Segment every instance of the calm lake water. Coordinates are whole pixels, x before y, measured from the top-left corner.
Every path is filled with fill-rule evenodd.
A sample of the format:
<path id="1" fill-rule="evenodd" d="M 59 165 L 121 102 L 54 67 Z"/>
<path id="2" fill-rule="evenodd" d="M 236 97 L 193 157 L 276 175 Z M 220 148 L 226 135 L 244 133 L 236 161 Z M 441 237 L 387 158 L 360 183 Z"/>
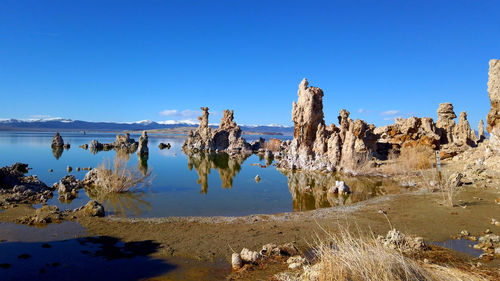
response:
<path id="1" fill-rule="evenodd" d="M 325 174 L 298 172 L 279 172 L 272 164 L 263 169 L 267 161 L 255 154 L 247 158 L 239 157 L 233 158 L 225 154 L 198 154 L 186 155 L 181 149 L 185 136 L 149 134 L 149 156 L 147 161 L 141 161 L 135 153 L 127 155 L 118 154 L 114 151 L 104 151 L 94 154 L 77 146 L 88 143 L 95 139 L 102 143 L 109 143 L 115 140 L 116 133 L 95 133 L 61 132 L 64 141 L 71 144 L 70 150 L 63 150 L 61 155 L 50 148 L 54 132 L 0 132 L 0 166 L 11 165 L 15 162 L 28 163 L 31 168 L 30 174 L 36 175 L 49 186 L 56 182 L 69 173 L 65 170 L 68 165 L 73 167 L 71 174 L 82 180 L 87 171 L 76 171 L 77 167 L 95 167 L 104 161 L 112 161 L 116 156 L 126 160 L 129 168 L 144 172 L 151 171 L 151 183 L 139 191 L 103 197 L 97 197 L 85 190 L 80 190 L 78 197 L 70 202 L 60 202 L 56 191 L 47 204 L 56 205 L 61 209 L 75 208 L 85 204 L 91 198 L 103 203 L 108 214 L 133 217 L 198 216 L 237 216 L 253 214 L 268 214 L 292 211 L 301 211 L 352 203 L 382 194 L 400 192 L 401 187 L 388 180 L 358 177 L 354 178 L 342 178 L 354 191 L 350 196 L 339 196 L 325 192 L 339 177 L 333 173 Z M 161 141 L 173 145 L 170 149 L 159 150 L 158 145 Z M 259 136 L 244 136 L 249 142 Z M 255 181 L 255 175 L 260 175 L 260 182 Z M 138 141 L 139 135 L 130 136 Z M 272 136 L 285 139 L 286 137 Z"/>

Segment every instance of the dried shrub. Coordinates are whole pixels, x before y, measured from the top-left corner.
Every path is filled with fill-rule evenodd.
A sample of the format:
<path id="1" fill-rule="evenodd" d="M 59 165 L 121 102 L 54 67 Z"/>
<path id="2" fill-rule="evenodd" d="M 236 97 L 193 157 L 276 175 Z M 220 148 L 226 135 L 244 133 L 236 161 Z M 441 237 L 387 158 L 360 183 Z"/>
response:
<path id="1" fill-rule="evenodd" d="M 275 152 L 280 151 L 281 143 L 282 145 L 282 140 L 276 139 L 277 138 L 272 138 L 265 142 L 264 143 L 263 148 L 270 151 Z"/>
<path id="2" fill-rule="evenodd" d="M 151 171 L 147 171 L 144 175 L 136 168 L 128 168 L 126 160 L 116 157 L 112 162 L 104 160 L 96 169 L 96 178 L 93 186 L 101 192 L 106 193 L 122 193 L 142 188 L 148 181 L 151 175 Z"/>
<path id="3" fill-rule="evenodd" d="M 422 145 L 418 145 L 416 146 L 412 146 L 402 147 L 398 158 L 396 162 L 398 166 L 402 171 L 409 172 L 428 169 L 432 167 L 434 160 L 435 155 L 433 150 L 430 147 Z"/>

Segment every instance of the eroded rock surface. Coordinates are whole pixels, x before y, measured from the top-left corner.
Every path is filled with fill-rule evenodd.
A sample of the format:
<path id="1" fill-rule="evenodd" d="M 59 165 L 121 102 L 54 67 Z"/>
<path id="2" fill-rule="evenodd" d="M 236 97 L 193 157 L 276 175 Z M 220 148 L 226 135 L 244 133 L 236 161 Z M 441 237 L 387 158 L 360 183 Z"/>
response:
<path id="1" fill-rule="evenodd" d="M 21 203 L 43 203 L 52 197 L 52 189 L 38 179 L 36 175 L 24 176 L 28 171 L 28 164 L 16 163 L 11 166 L 6 166 L 0 169 L 0 206 L 6 206 L 10 204 Z"/>
<path id="2" fill-rule="evenodd" d="M 183 143 L 183 149 L 193 151 L 225 151 L 234 152 L 251 153 L 251 145 L 246 142 L 241 136 L 242 132 L 239 126 L 234 121 L 234 112 L 229 110 L 224 110 L 222 119 L 219 128 L 214 130 L 211 129 L 208 124 L 208 115 L 209 117 L 208 107 L 202 107 L 203 114 L 198 118 L 200 121 L 199 127 L 195 130 L 189 132 L 187 140 Z"/>
<path id="3" fill-rule="evenodd" d="M 499 153 L 500 151 L 500 60 L 492 59 L 489 63 L 489 70 L 488 91 L 491 104 L 491 108 L 487 116 L 487 129 L 490 134 L 490 146 Z"/>
<path id="4" fill-rule="evenodd" d="M 68 202 L 77 197 L 78 191 L 79 189 L 83 188 L 83 185 L 81 181 L 76 179 L 74 175 L 68 175 L 64 177 L 63 177 L 59 182 L 54 184 L 53 188 L 58 190 L 59 198 L 60 201 L 64 202 Z"/>
<path id="5" fill-rule="evenodd" d="M 324 93 L 320 88 L 308 86 L 308 82 L 305 78 L 299 85 L 298 94 L 298 101 L 293 103 L 292 118 L 294 125 L 294 139 L 280 151 L 283 155 L 277 166 L 288 169 L 339 171 L 350 172 L 354 174 L 378 166 L 381 160 L 387 160 L 390 155 L 399 155 L 400 149 L 405 147 L 426 146 L 436 150 L 445 145 L 450 155 L 455 155 L 477 145 L 477 139 L 475 134 L 470 127 L 466 112 L 461 112 L 458 125 L 453 121 L 456 117 L 452 103 L 441 103 L 438 109 L 438 120 L 435 124 L 432 118 L 424 117 L 397 118 L 394 124 L 378 128 L 361 120 L 351 120 L 349 111 L 342 109 L 338 117 L 338 124 L 325 125 L 322 100 Z"/>
<path id="6" fill-rule="evenodd" d="M 147 155 L 149 153 L 148 146 L 148 136 L 146 131 L 143 131 L 143 132 L 140 138 L 139 139 L 138 150 L 138 154 L 142 156 L 145 155 Z"/>
<path id="7" fill-rule="evenodd" d="M 52 143 L 52 148 L 58 147 L 62 147 L 64 146 L 64 142 L 63 139 L 57 131 L 53 138 Z"/>

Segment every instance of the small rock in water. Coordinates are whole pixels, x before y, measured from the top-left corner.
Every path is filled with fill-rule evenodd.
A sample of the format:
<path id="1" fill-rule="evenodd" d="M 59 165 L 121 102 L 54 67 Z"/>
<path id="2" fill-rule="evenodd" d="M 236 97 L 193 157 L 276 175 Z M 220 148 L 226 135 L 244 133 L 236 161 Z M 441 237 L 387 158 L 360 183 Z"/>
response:
<path id="1" fill-rule="evenodd" d="M 53 172 L 53 169 L 49 169 L 49 172 Z"/>
<path id="2" fill-rule="evenodd" d="M 76 170 L 77 171 L 79 172 L 80 171 L 80 167 L 77 167 Z"/>
<path id="3" fill-rule="evenodd" d="M 256 175 L 255 177 L 255 181 L 258 182 L 260 182 L 261 179 L 259 175 Z"/>
<path id="4" fill-rule="evenodd" d="M 71 172 L 72 171 L 72 167 L 68 165 L 67 168 L 67 172 Z"/>

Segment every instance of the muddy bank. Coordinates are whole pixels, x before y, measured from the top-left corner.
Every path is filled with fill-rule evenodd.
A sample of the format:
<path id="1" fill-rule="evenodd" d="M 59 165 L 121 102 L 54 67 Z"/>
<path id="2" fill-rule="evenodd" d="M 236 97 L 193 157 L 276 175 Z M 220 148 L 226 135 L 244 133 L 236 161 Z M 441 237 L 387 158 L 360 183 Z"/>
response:
<path id="1" fill-rule="evenodd" d="M 131 219 L 112 217 L 77 217 L 76 222 L 86 229 L 87 235 L 113 237 L 124 242 L 152 240 L 159 245 L 155 251 L 150 253 L 150 257 L 168 260 L 177 258 L 197 261 L 201 264 L 205 264 L 206 272 L 215 269 L 220 273 L 228 273 L 232 249 L 240 250 L 245 247 L 256 251 L 268 243 L 281 244 L 294 241 L 300 250 L 305 251 L 314 243 L 314 237 L 323 235 L 322 227 L 334 232 L 341 225 L 350 225 L 354 231 L 371 232 L 384 235 L 393 226 L 405 233 L 422 237 L 427 241 L 445 241 L 456 235 L 465 229 L 471 233 L 479 234 L 489 227 L 494 233 L 500 233 L 500 227 L 489 224 L 491 218 L 500 219 L 500 207 L 493 199 L 500 197 L 497 190 L 466 186 L 457 194 L 456 199 L 463 207 L 450 207 L 442 203 L 443 198 L 441 193 L 434 193 L 422 190 L 404 194 L 390 195 L 375 198 L 347 206 L 341 206 L 304 212 L 286 213 L 274 215 L 257 215 L 242 217 L 178 217 L 143 219 Z M 14 208 L 7 209 L 0 213 L 0 222 L 13 222 L 20 217 L 33 214 L 36 210 L 24 204 Z M 263 270 L 260 274 L 269 274 L 279 269 L 280 265 Z M 390 222 L 381 214 L 380 209 L 386 212 Z"/>

